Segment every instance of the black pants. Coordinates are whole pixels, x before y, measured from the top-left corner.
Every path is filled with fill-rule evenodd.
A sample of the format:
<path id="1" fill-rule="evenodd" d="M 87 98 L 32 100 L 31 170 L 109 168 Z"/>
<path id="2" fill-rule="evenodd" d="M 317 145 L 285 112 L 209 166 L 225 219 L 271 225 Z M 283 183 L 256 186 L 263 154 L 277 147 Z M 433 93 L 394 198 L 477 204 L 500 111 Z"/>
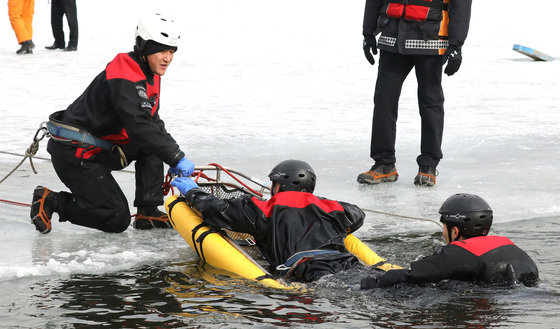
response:
<path id="1" fill-rule="evenodd" d="M 97 229 L 107 232 L 123 232 L 130 224 L 131 217 L 127 199 L 112 175 L 110 171 L 122 169 L 118 152 L 110 152 L 104 151 L 90 159 L 81 159 L 75 156 L 77 148 L 57 142 L 51 139 L 47 149 L 50 154 L 55 171 L 63 183 L 70 189 L 71 193 L 63 192 L 58 193 L 58 213 L 61 221 L 69 221 L 74 224 Z M 131 143 L 122 147 L 129 162 L 135 160 L 135 169 L 136 189 L 134 205 L 138 207 L 155 207 L 163 204 L 163 162 L 152 154 Z"/>
<path id="2" fill-rule="evenodd" d="M 444 96 L 441 84 L 442 78 L 442 67 L 444 60 L 444 56 L 432 55 L 403 55 L 381 50 L 374 99 L 374 108 L 370 156 L 377 163 L 396 163 L 395 151 L 396 125 L 398 114 L 398 104 L 403 83 L 414 66 L 418 85 L 418 102 L 421 119 L 421 153 L 417 159 L 417 164 L 436 167 L 443 155 L 441 149 L 444 120 Z"/>
<path id="3" fill-rule="evenodd" d="M 69 41 L 68 46 L 78 47 L 78 26 L 77 15 L 76 0 L 51 0 L 51 26 L 56 45 L 63 47 L 65 46 L 65 36 L 63 30 L 63 16 L 66 15 L 67 20 L 70 31 L 69 36 Z"/>

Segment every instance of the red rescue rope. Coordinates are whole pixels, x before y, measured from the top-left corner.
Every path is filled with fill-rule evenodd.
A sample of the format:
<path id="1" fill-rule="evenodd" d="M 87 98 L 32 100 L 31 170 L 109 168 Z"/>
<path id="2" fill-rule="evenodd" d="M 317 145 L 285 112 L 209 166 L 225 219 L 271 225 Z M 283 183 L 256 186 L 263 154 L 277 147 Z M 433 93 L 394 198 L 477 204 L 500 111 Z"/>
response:
<path id="1" fill-rule="evenodd" d="M 16 205 L 20 206 L 29 207 L 31 206 L 31 204 L 18 202 L 8 200 L 0 199 L 0 202 Z"/>
<path id="2" fill-rule="evenodd" d="M 208 164 L 216 167 L 220 169 L 226 173 L 240 184 L 246 188 L 253 193 L 260 196 L 261 198 L 263 195 L 263 194 L 251 188 L 236 177 L 226 169 L 220 165 L 215 163 Z"/>

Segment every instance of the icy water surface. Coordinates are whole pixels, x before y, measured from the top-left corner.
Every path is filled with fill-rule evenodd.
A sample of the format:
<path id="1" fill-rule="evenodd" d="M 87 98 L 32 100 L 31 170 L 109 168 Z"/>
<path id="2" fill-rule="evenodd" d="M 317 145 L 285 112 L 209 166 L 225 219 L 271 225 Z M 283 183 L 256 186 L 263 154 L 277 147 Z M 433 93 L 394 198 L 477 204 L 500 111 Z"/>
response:
<path id="1" fill-rule="evenodd" d="M 474 285 L 469 283 L 449 282 L 424 286 L 399 286 L 394 288 L 358 291 L 359 279 L 367 274 L 367 270 L 357 270 L 326 277 L 308 286 L 309 290 L 303 293 L 293 293 L 268 289 L 231 277 L 200 263 L 182 241 L 170 230 L 150 233 L 155 243 L 166 241 L 166 245 L 176 245 L 176 258 L 140 264 L 131 268 L 103 273 L 80 273 L 40 277 L 27 277 L 0 282 L 2 314 L 2 325 L 8 327 L 72 327 L 101 326 L 136 328 L 158 327 L 165 328 L 198 327 L 202 328 L 289 327 L 316 327 L 329 328 L 342 326 L 350 328 L 384 327 L 397 328 L 471 328 L 475 327 L 542 328 L 556 328 L 560 297 L 560 289 L 554 269 L 558 269 L 558 262 L 551 254 L 558 249 L 560 234 L 558 223 L 559 217 L 535 219 L 495 226 L 497 233 L 509 236 L 532 255 L 539 266 L 542 278 L 538 287 L 529 288 L 522 286 L 511 287 Z M 428 254 L 441 243 L 441 234 L 402 234 L 386 236 L 364 241 L 382 254 L 403 264 L 414 259 L 419 254 Z M 69 246 L 53 245 L 49 236 L 39 236 L 35 241 L 35 263 L 53 262 L 52 257 L 75 257 L 78 263 L 81 256 Z M 93 239 L 107 240 L 103 237 L 87 234 L 91 239 L 83 243 L 82 248 L 92 250 L 97 243 Z M 144 232 L 134 232 L 123 238 L 118 238 L 122 242 L 143 237 Z M 40 253 L 49 250 L 49 256 Z M 162 254 L 169 252 L 164 246 Z"/>

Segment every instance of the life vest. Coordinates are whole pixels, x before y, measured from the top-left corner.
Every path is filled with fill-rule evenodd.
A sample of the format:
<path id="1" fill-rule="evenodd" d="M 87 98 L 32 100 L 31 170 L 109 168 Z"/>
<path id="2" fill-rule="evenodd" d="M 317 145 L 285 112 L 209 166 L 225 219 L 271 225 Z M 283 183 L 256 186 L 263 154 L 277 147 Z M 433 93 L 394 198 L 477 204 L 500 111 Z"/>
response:
<path id="1" fill-rule="evenodd" d="M 386 0 L 381 12 L 388 16 L 390 18 L 404 18 L 404 20 L 421 22 L 428 21 L 432 21 L 436 22 L 441 21 L 444 16 L 444 11 L 447 14 L 449 4 L 449 0 Z"/>

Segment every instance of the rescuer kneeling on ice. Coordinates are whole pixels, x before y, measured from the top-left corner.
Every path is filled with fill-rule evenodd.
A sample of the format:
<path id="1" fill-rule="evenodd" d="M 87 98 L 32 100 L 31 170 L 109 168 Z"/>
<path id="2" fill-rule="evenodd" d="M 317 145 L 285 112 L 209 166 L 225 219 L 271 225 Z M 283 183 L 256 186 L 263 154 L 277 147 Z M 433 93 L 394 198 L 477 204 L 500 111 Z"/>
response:
<path id="1" fill-rule="evenodd" d="M 134 203 L 138 211 L 134 224 L 137 229 L 164 228 L 169 227 L 167 215 L 157 208 L 163 204 L 164 161 L 170 166 L 169 172 L 186 176 L 192 175 L 194 166 L 167 131 L 159 115 L 160 82 L 174 56 L 180 36 L 175 21 L 158 14 L 140 19 L 136 32 L 136 44 L 133 52 L 118 54 L 75 101 L 66 110 L 53 113 L 47 125 L 51 138 L 47 149 L 51 155 L 54 168 L 60 179 L 72 191 L 56 193 L 39 185 L 34 191 L 31 212 L 32 222 L 40 233 L 51 232 L 51 215 L 56 211 L 61 220 L 107 232 L 124 232 L 130 224 L 131 216 L 127 200 L 111 173 L 114 170 L 121 170 L 135 159 L 136 190 Z"/>

